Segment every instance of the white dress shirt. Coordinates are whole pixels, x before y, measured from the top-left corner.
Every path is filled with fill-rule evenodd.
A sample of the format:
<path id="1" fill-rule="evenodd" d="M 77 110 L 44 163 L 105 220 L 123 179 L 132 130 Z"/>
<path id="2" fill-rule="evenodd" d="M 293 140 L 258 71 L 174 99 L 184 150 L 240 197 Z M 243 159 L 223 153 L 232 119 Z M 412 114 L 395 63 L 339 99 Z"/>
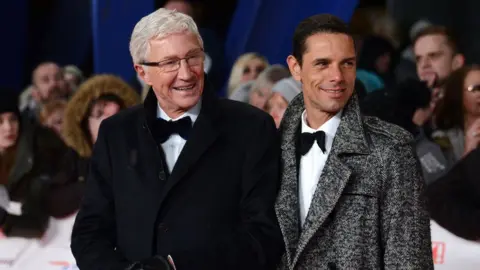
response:
<path id="1" fill-rule="evenodd" d="M 308 126 L 306 119 L 306 111 L 303 111 L 301 118 L 302 123 L 301 126 L 301 133 L 314 133 L 321 130 L 325 132 L 325 143 L 326 151 L 324 154 L 315 140 L 310 150 L 300 159 L 299 174 L 299 202 L 301 227 L 303 227 L 308 213 L 313 196 L 316 190 L 317 185 L 331 149 L 336 132 L 341 120 L 341 111 L 334 116 L 316 130 L 315 130 Z"/>
<path id="2" fill-rule="evenodd" d="M 172 172 L 175 164 L 186 142 L 187 141 L 177 134 L 172 134 L 165 142 L 161 144 L 163 150 L 165 155 L 166 162 L 170 173 Z M 192 121 L 192 126 L 197 119 L 200 112 L 201 106 L 201 99 L 197 104 L 188 111 L 179 117 L 175 119 L 170 118 L 163 110 L 159 105 L 158 108 L 157 117 L 163 119 L 167 121 L 176 121 L 182 118 L 186 117 L 190 117 Z"/>

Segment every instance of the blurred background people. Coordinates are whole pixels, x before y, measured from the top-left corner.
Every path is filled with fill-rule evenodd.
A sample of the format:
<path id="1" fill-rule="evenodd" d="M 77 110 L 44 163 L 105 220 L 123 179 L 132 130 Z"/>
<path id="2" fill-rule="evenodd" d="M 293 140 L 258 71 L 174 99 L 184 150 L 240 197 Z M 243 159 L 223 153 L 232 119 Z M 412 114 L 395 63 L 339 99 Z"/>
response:
<path id="1" fill-rule="evenodd" d="M 437 129 L 433 135 L 434 139 L 442 146 L 449 161 L 453 164 L 461 159 L 474 149 L 478 147 L 480 143 L 480 66 L 467 66 L 454 72 L 446 82 L 444 90 L 444 96 L 437 108 L 435 122 Z"/>
<path id="2" fill-rule="evenodd" d="M 22 114 L 27 118 L 37 123 L 39 122 L 39 113 L 43 105 L 49 101 L 57 99 L 66 98 L 70 94 L 66 83 L 64 79 L 63 71 L 57 64 L 50 62 L 40 64 L 33 72 L 32 77 L 32 86 L 26 89 L 25 97 L 23 99 L 27 102 L 24 106 Z"/>
<path id="3" fill-rule="evenodd" d="M 269 65 L 269 64 L 266 58 L 256 53 L 245 53 L 238 58 L 234 64 L 229 78 L 227 92 L 227 96 L 231 96 L 236 89 L 243 83 L 254 80 L 258 77 L 260 73 L 266 69 Z"/>
<path id="4" fill-rule="evenodd" d="M 251 89 L 249 93 L 249 104 L 263 110 L 265 109 L 266 102 L 272 93 L 272 89 L 273 85 L 282 79 L 290 77 L 291 75 L 289 71 L 286 67 L 277 64 L 270 66 L 260 73 L 253 83 Z"/>
<path id="5" fill-rule="evenodd" d="M 451 33 L 443 26 L 433 25 L 425 28 L 417 34 L 413 41 L 415 58 L 417 63 L 417 73 L 420 80 L 425 81 L 432 92 L 432 111 L 436 104 L 443 96 L 443 87 L 447 79 L 453 71 L 463 66 L 465 62 L 464 56 L 460 53 L 455 40 Z"/>
<path id="6" fill-rule="evenodd" d="M 5 235 L 32 238 L 40 238 L 48 226 L 49 213 L 45 203 L 46 196 L 51 179 L 55 173 L 61 169 L 59 161 L 65 152 L 66 148 L 62 141 L 50 130 L 33 124 L 29 121 L 22 121 L 22 117 L 18 109 L 18 100 L 16 95 L 2 89 L 0 93 L 0 193 L 4 194 L 3 202 L 0 206 L 0 227 Z"/>
<path id="7" fill-rule="evenodd" d="M 83 73 L 77 66 L 73 65 L 68 65 L 63 68 L 63 71 L 64 79 L 68 86 L 71 93 L 73 93 L 84 80 L 85 79 Z"/>
<path id="8" fill-rule="evenodd" d="M 280 80 L 272 88 L 272 93 L 268 99 L 266 103 L 265 110 L 271 115 L 275 122 L 278 129 L 286 109 L 291 100 L 298 94 L 302 91 L 301 84 L 292 77 L 288 77 Z"/>
<path id="9" fill-rule="evenodd" d="M 397 57 L 395 48 L 388 40 L 379 36 L 369 36 L 364 39 L 358 56 L 357 73 L 357 77 L 364 85 L 368 93 L 387 87 L 392 87 L 394 83 L 394 75 L 393 68 Z"/>
<path id="10" fill-rule="evenodd" d="M 65 110 L 64 124 L 62 132 L 64 140 L 70 149 L 62 159 L 62 165 L 55 177 L 50 189 L 47 204 L 55 216 L 64 216 L 73 213 L 78 209 L 83 193 L 85 181 L 87 177 L 90 158 L 93 146 L 97 138 L 100 125 L 103 120 L 115 114 L 124 109 L 140 103 L 140 97 L 133 88 L 120 78 L 112 75 L 96 75 L 82 83 L 68 103 Z"/>
<path id="11" fill-rule="evenodd" d="M 64 118 L 64 113 L 66 106 L 67 102 L 64 100 L 55 100 L 48 102 L 44 105 L 40 111 L 39 116 L 40 124 L 55 131 L 58 136 L 62 137 L 63 124 Z"/>

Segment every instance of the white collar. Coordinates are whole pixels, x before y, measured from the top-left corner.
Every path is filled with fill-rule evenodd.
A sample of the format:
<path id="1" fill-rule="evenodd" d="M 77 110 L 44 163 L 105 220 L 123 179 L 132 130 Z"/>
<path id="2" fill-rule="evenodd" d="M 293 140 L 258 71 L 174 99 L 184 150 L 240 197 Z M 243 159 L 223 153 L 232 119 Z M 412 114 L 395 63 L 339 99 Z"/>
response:
<path id="1" fill-rule="evenodd" d="M 201 109 L 202 100 L 201 99 L 199 101 L 196 105 L 180 116 L 174 119 L 173 119 L 166 114 L 159 104 L 156 106 L 158 107 L 157 114 L 157 118 L 161 118 L 167 121 L 176 121 L 187 116 L 191 118 L 193 124 L 196 120 L 197 119 Z"/>
<path id="2" fill-rule="evenodd" d="M 334 116 L 322 125 L 317 129 L 316 130 L 308 126 L 306 119 L 306 111 L 305 109 L 301 116 L 302 124 L 302 128 L 301 132 L 315 133 L 317 131 L 323 130 L 328 136 L 333 137 L 335 136 L 336 132 L 341 120 L 341 117 L 343 110 L 340 111 Z"/>

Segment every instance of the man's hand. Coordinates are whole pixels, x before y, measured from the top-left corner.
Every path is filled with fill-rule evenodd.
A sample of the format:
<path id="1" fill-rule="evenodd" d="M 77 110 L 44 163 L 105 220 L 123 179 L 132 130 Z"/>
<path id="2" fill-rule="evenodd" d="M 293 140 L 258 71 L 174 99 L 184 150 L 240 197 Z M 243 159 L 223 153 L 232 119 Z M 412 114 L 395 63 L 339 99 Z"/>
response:
<path id="1" fill-rule="evenodd" d="M 480 119 L 477 119 L 468 129 L 465 133 L 465 137 L 464 156 L 468 155 L 471 151 L 479 147 L 480 143 Z"/>

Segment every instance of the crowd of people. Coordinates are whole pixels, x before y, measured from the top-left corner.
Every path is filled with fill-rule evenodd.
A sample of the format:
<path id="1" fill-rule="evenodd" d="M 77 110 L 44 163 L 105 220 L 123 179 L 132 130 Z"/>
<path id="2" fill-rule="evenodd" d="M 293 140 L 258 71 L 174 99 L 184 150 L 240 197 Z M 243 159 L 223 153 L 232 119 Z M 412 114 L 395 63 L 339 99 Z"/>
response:
<path id="1" fill-rule="evenodd" d="M 124 152 L 112 143 L 106 143 L 106 139 L 129 142 L 139 136 L 133 127 L 136 115 L 121 114 L 124 121 L 132 124 L 132 130 L 113 129 L 115 123 L 110 123 L 110 135 L 99 133 L 103 120 L 128 109 L 145 107 L 145 111 L 157 111 L 156 93 L 150 88 L 161 85 L 151 70 L 160 63 L 146 62 L 135 43 L 131 43 L 131 51 L 138 77 L 142 84 L 140 89 L 112 74 L 100 74 L 85 78 L 80 70 L 74 66 L 61 66 L 51 62 L 40 63 L 32 74 L 31 85 L 21 92 L 5 89 L 0 90 L 0 232 L 5 237 L 42 238 L 48 229 L 50 217 L 61 218 L 75 215 L 79 210 L 86 192 L 86 183 L 94 176 L 98 182 L 89 189 L 110 196 L 129 196 L 128 187 L 137 197 L 150 184 L 146 182 L 144 186 L 112 187 L 119 194 L 113 194 L 108 166 L 123 166 L 124 177 L 142 178 L 134 166 L 145 167 L 144 176 L 148 178 L 155 170 L 146 168 L 147 160 L 157 158 L 150 148 L 164 143 L 147 142 L 138 149 Z M 400 136 L 401 131 L 377 123 L 374 117 L 398 126 L 413 139 L 411 143 L 426 187 L 424 197 L 431 222 L 463 241 L 477 242 L 480 250 L 480 115 L 480 66 L 468 64 L 454 37 L 446 27 L 423 22 L 414 26 L 410 44 L 402 53 L 391 39 L 381 34 L 358 37 L 355 41 L 357 46 L 353 95 L 365 120 L 362 125 L 373 135 Z M 226 98 L 236 102 L 225 104 L 234 107 L 241 103 L 247 103 L 270 115 L 276 128 L 284 135 L 299 128 L 292 123 L 292 115 L 299 106 L 298 96 L 307 96 L 304 78 L 310 70 L 305 69 L 297 70 L 299 55 L 292 55 L 285 64 L 270 64 L 265 57 L 255 52 L 248 52 L 238 58 L 226 83 Z M 235 147 L 222 141 L 226 149 L 237 151 L 245 144 L 245 140 L 257 140 L 251 154 L 272 154 L 258 152 L 272 143 L 261 136 L 233 127 L 237 124 L 247 129 L 246 119 L 240 119 L 233 108 L 223 108 L 234 123 L 224 123 L 223 129 L 237 133 L 229 139 L 239 142 Z M 214 157 L 218 168 L 200 170 L 199 175 L 215 182 L 222 177 L 213 174 L 226 176 L 239 165 L 247 175 L 264 169 L 241 167 L 249 165 L 248 156 L 230 157 L 218 148 Z M 90 209 L 98 204 L 109 209 L 104 201 L 95 201 L 90 193 L 77 228 L 77 252 L 87 266 L 90 259 L 93 263 L 95 255 L 84 250 L 88 245 L 80 234 L 97 227 L 88 223 L 90 216 L 106 209 Z M 180 72 L 187 63 L 190 67 L 203 66 L 206 60 L 201 51 L 188 51 L 186 59 L 161 64 L 164 69 Z M 180 174 L 166 155 L 167 173 L 159 172 L 159 180 Z M 105 164 L 101 151 L 126 156 L 114 164 Z M 142 42 L 150 30 L 144 25 L 143 32 L 134 30 L 131 42 Z M 174 203 L 182 205 L 188 200 L 201 201 L 201 197 L 188 192 Z M 215 206 L 206 195 L 202 203 L 223 213 L 228 205 Z M 263 130 L 275 134 L 260 122 L 251 122 L 253 131 Z M 175 222 L 198 222 L 206 226 L 218 226 L 199 219 L 175 220 Z M 315 69 L 321 69 L 329 64 L 326 59 L 315 59 Z M 145 128 L 157 137 L 157 123 L 150 131 L 150 119 L 148 114 Z M 222 222 L 215 212 L 204 211 L 210 218 Z M 213 133 L 198 134 L 208 144 Z M 245 176 L 239 176 L 238 189 L 252 188 L 240 181 Z M 135 242 L 133 234 L 127 233 L 121 240 Z M 404 207 L 413 211 L 420 210 L 408 204 L 414 202 L 404 202 Z M 180 98 L 161 92 L 174 103 Z M 232 254 L 227 254 L 235 262 L 247 266 Z M 207 100 L 202 103 L 202 108 L 213 110 Z M 138 217 L 138 221 L 148 220 L 132 212 L 128 215 Z M 94 155 L 97 140 L 101 140 L 98 153 Z M 348 103 L 340 112 L 348 111 L 352 104 Z M 282 151 L 288 151 L 290 147 L 282 142 Z M 144 250 L 136 252 L 129 250 L 134 258 Z M 217 185 L 230 191 L 228 187 L 218 181 Z M 207 257 L 197 261 L 213 263 Z M 361 192 L 361 188 L 349 187 L 355 192 Z M 108 253 L 107 257 L 112 260 L 117 255 Z M 183 85 L 179 91 L 195 86 Z M 157 203 L 149 197 L 144 202 Z M 206 84 L 210 75 L 206 67 Z M 184 46 L 183 40 L 172 40 Z M 204 125 L 205 119 L 200 117 L 198 121 Z M 276 232 L 272 229 L 270 237 L 274 238 Z M 274 166 L 262 159 L 265 166 Z M 211 162 L 197 161 L 205 166 Z M 181 253 L 180 258 L 192 255 Z M 126 132 L 122 136 L 113 131 Z M 194 232 L 203 230 L 189 227 Z M 432 231 L 432 242 L 437 235 Z M 186 209 L 177 208 L 178 214 Z M 105 214 L 102 218 L 114 218 Z M 162 213 L 167 217 L 173 213 Z M 230 223 L 236 218 L 232 214 Z M 158 249 L 167 248 L 159 244 Z M 138 206 L 148 208 L 144 203 Z M 408 213 L 413 216 L 421 213 Z"/>

